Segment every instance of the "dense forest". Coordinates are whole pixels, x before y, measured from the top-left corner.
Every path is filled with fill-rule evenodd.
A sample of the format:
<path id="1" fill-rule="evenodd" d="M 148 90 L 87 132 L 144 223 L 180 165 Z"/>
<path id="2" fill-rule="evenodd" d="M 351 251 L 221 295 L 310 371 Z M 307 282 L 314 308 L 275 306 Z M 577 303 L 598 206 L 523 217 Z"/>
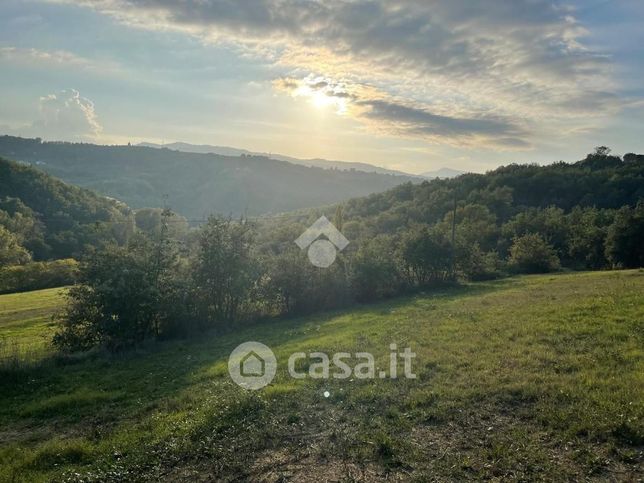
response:
<path id="1" fill-rule="evenodd" d="M 257 215 L 282 212 L 328 204 L 383 191 L 416 178 L 351 170 L 325 169 L 298 165 L 261 156 L 224 156 L 215 154 L 193 153 L 139 146 L 105 146 L 77 143 L 52 142 L 8 136 L 0 136 L 0 155 L 13 160 L 27 162 L 65 181 L 123 201 L 132 208 L 159 207 L 168 204 L 178 213 L 190 219 L 201 219 L 213 212 L 236 215 Z"/>
<path id="2" fill-rule="evenodd" d="M 32 260 L 47 260 L 81 256 L 88 246 L 98 246 L 110 243 L 124 244 L 133 228 L 134 220 L 133 212 L 125 204 L 98 195 L 91 191 L 67 184 L 36 169 L 0 158 L 0 265 L 19 264 Z"/>
<path id="3" fill-rule="evenodd" d="M 388 191 L 328 207 L 255 220 L 212 215 L 204 225 L 191 230 L 169 210 L 149 212 L 145 217 L 145 230 L 137 230 L 125 245 L 92 251 L 81 263 L 80 282 L 70 291 L 70 301 L 55 341 L 62 350 L 79 350 L 102 344 L 114 350 L 135 345 L 147 338 L 171 337 L 209 328 L 227 331 L 243 323 L 269 317 L 298 314 L 360 302 L 367 302 L 461 280 L 495 278 L 514 273 L 533 273 L 575 269 L 596 269 L 644 266 L 644 155 L 613 156 L 603 146 L 578 163 L 557 163 L 548 166 L 510 165 L 482 175 L 464 175 L 452 180 L 434 180 L 416 185 L 409 183 Z M 328 269 L 317 269 L 293 241 L 323 213 L 351 241 Z"/>

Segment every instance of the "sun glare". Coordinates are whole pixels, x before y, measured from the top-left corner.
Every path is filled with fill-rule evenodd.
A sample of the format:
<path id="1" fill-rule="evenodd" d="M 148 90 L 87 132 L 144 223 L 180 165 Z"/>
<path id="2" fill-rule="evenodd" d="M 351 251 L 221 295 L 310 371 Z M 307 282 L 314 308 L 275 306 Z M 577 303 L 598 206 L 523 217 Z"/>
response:
<path id="1" fill-rule="evenodd" d="M 320 110 L 332 107 L 337 114 L 342 114 L 346 112 L 347 108 L 346 99 L 337 97 L 333 95 L 329 95 L 327 92 L 318 90 L 309 90 L 306 94 L 310 102 L 315 108 Z"/>
<path id="2" fill-rule="evenodd" d="M 336 114 L 346 114 L 348 107 L 347 96 L 345 91 L 334 87 L 340 87 L 334 84 L 330 86 L 330 81 L 321 77 L 313 78 L 309 76 L 300 82 L 292 82 L 300 85 L 291 91 L 291 95 L 296 98 L 299 97 L 303 98 L 317 110 L 324 110 L 330 107 L 334 110 Z"/>
<path id="3" fill-rule="evenodd" d="M 321 91 L 313 91 L 310 95 L 310 100 L 313 105 L 317 108 L 324 108 L 335 103 L 334 98 Z"/>

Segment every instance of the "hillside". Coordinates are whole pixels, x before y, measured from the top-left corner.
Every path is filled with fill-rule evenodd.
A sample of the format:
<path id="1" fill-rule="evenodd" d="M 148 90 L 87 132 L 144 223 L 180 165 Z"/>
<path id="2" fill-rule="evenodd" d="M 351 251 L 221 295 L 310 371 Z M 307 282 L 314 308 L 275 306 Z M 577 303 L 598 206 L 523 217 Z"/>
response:
<path id="1" fill-rule="evenodd" d="M 91 191 L 67 184 L 37 169 L 0 158 L 0 227 L 15 243 L 31 252 L 35 259 L 64 258 L 77 255 L 88 245 L 96 246 L 111 241 L 124 241 L 132 219 L 131 210 L 124 204 L 98 195 Z M 11 263 L 9 259 L 0 262 Z"/>
<path id="2" fill-rule="evenodd" d="M 384 232 L 392 232 L 414 223 L 436 223 L 452 212 L 455 201 L 459 210 L 468 205 L 484 206 L 495 218 L 497 222 L 504 222 L 521 212 L 556 207 L 567 213 L 575 208 L 617 209 L 625 205 L 633 207 L 644 198 L 644 155 L 627 154 L 623 157 L 590 154 L 584 159 L 573 163 L 559 162 L 547 165 L 525 164 L 514 164 L 500 167 L 484 174 L 465 173 L 453 178 L 447 176 L 412 184 L 407 183 L 382 192 L 363 197 L 357 197 L 338 205 L 294 213 L 293 218 L 314 218 L 323 212 L 332 217 L 338 206 L 342 207 L 343 222 L 359 223 L 372 235 Z"/>
<path id="3" fill-rule="evenodd" d="M 188 143 L 180 142 L 162 144 L 142 142 L 137 145 L 140 146 L 151 147 L 161 149 L 165 148 L 178 151 L 207 154 L 209 153 L 227 156 L 253 156 L 268 157 L 272 159 L 289 162 L 293 164 L 326 169 L 335 169 L 347 171 L 353 170 L 373 173 L 388 174 L 409 177 L 413 175 L 399 171 L 384 168 L 365 163 L 345 161 L 339 161 L 316 158 L 304 159 L 273 153 L 256 152 L 242 149 L 224 146 L 202 145 L 196 145 Z"/>
<path id="4" fill-rule="evenodd" d="M 457 170 L 449 168 L 444 167 L 437 170 L 424 172 L 420 176 L 430 179 L 439 178 L 453 178 L 461 175 L 466 173 L 465 171 Z"/>
<path id="5" fill-rule="evenodd" d="M 360 199 L 352 200 L 345 204 L 345 216 L 358 217 L 376 216 L 386 218 L 390 215 L 405 214 L 418 221 L 429 222 L 440 220 L 452 207 L 455 197 L 458 204 L 473 203 L 485 205 L 502 219 L 529 208 L 544 208 L 555 205 L 567 212 L 576 206 L 614 209 L 626 205 L 633 206 L 644 197 L 644 155 L 637 158 L 625 156 L 624 160 L 615 156 L 598 156 L 590 153 L 584 160 L 571 163 L 560 162 L 543 166 L 531 164 L 511 164 L 483 174 L 468 173 L 453 179 L 437 179 L 414 185 L 406 185 Z"/>
<path id="6" fill-rule="evenodd" d="M 472 284 L 429 295 L 419 295 L 346 311 L 276 321 L 239 332 L 164 343 L 138 353 L 111 357 L 101 353 L 69 364 L 46 365 L 0 376 L 0 481 L 99 481 L 184 480 L 319 481 L 323 479 L 373 481 L 459 481 L 489 479 L 562 481 L 595 480 L 635 481 L 643 473 L 644 415 L 644 275 L 640 270 L 518 277 L 503 281 Z M 290 379 L 285 363 L 292 352 L 372 352 L 379 367 L 388 367 L 390 343 L 411 348 L 417 355 L 412 366 L 417 379 Z M 276 380 L 260 391 L 245 391 L 229 380 L 226 361 L 232 349 L 248 339 L 264 342 L 275 351 L 279 365 Z M 45 327 L 25 309 L 8 326 L 2 308 L 15 301 L 0 295 L 0 336 Z M 46 297 L 37 291 L 29 295 L 40 301 Z"/>
<path id="7" fill-rule="evenodd" d="M 565 268 L 576 269 L 597 269 L 644 266 L 644 245 L 640 242 L 644 234 L 644 157 L 635 155 L 620 157 L 590 154 L 583 160 L 572 163 L 561 162 L 546 166 L 530 165 L 509 165 L 484 174 L 466 174 L 453 179 L 437 179 L 417 184 L 405 184 L 384 192 L 350 200 L 338 205 L 302 211 L 283 218 L 277 223 L 269 219 L 261 225 L 261 240 L 269 254 L 283 253 L 303 230 L 323 214 L 334 221 L 351 243 L 342 254 L 356 278 L 346 290 L 358 290 L 364 284 L 365 299 L 396 293 L 396 284 L 409 284 L 410 270 L 435 271 L 434 278 L 439 280 L 452 270 L 461 278 L 495 278 L 509 271 L 544 272 Z M 449 265 L 454 252 L 454 266 Z"/>
<path id="8" fill-rule="evenodd" d="M 191 153 L 136 146 L 106 146 L 53 142 L 42 142 L 38 139 L 26 139 L 7 136 L 0 136 L 0 154 L 13 159 L 34 164 L 39 168 L 63 180 L 121 200 L 133 208 L 169 206 L 175 211 L 190 218 L 202 218 L 210 213 L 262 215 L 328 204 L 385 190 L 415 178 L 357 171 L 346 171 L 299 166 L 261 156 L 245 156 L 241 157 Z"/>

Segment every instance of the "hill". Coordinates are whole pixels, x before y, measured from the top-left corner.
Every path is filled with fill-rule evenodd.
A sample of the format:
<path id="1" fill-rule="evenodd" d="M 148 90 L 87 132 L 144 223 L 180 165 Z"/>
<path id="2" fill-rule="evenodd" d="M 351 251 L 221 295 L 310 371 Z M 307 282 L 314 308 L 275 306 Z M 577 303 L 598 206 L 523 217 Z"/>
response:
<path id="1" fill-rule="evenodd" d="M 641 448 L 644 441 L 644 334 L 640 328 L 644 315 L 644 275 L 640 270 L 518 277 L 507 280 L 472 284 L 429 295 L 419 295 L 346 311 L 276 321 L 227 335 L 205 334 L 198 338 L 161 344 L 119 357 L 99 354 L 67 364 L 54 364 L 2 373 L 0 380 L 0 481 L 77 481 L 272 480 L 459 481 L 499 479 L 529 481 L 636 480 L 644 470 Z M 285 362 L 293 352 L 371 352 L 378 366 L 388 368 L 391 342 L 415 351 L 412 367 L 417 379 L 290 379 Z M 229 379 L 226 360 L 234 347 L 248 340 L 262 341 L 274 350 L 279 364 L 276 379 L 260 391 L 244 391 Z M 1 313 L 10 296 L 0 296 L 0 335 L 42 327 L 39 318 L 30 323 L 28 311 L 18 312 L 24 321 L 7 327 Z M 44 298 L 37 292 L 19 297 Z"/>
<path id="2" fill-rule="evenodd" d="M 523 212 L 556 207 L 566 214 L 575 208 L 619 209 L 624 206 L 635 207 L 639 201 L 644 200 L 644 155 L 627 154 L 622 157 L 592 153 L 582 160 L 570 163 L 560 161 L 549 165 L 525 164 L 513 164 L 500 167 L 484 174 L 466 173 L 453 177 L 439 177 L 419 183 L 406 183 L 386 191 L 352 199 L 336 205 L 293 213 L 293 219 L 313 219 L 321 214 L 333 217 L 339 206 L 342 210 L 342 223 L 350 225 L 349 230 L 363 229 L 368 237 L 383 233 L 391 233 L 417 223 L 432 224 L 443 221 L 447 215 L 451 216 L 456 201 L 457 211 L 461 212 L 469 206 L 476 205 L 494 217 L 494 222 L 502 223 Z M 480 222 L 486 221 L 485 213 L 478 213 Z"/>
<path id="3" fill-rule="evenodd" d="M 39 139 L 26 139 L 8 136 L 0 136 L 0 155 L 32 164 L 64 181 L 84 187 L 123 201 L 133 208 L 169 206 L 175 211 L 190 218 L 201 218 L 210 213 L 261 215 L 323 205 L 388 189 L 415 178 L 357 171 L 346 171 L 299 166 L 261 156 L 245 156 L 241 157 L 191 153 L 136 146 L 107 146 L 54 142 L 43 142 Z"/>
<path id="4" fill-rule="evenodd" d="M 408 283 L 411 275 L 426 279 L 428 270 L 435 273 L 430 277 L 441 279 L 451 272 L 466 278 L 496 277 L 508 271 L 543 272 L 564 267 L 574 269 L 597 269 L 644 266 L 644 246 L 639 242 L 644 236 L 644 157 L 635 155 L 620 157 L 594 153 L 579 162 L 547 165 L 509 165 L 484 174 L 468 173 L 452 179 L 436 179 L 417 184 L 404 184 L 388 191 L 350 200 L 335 206 L 302 211 L 282 218 L 279 223 L 269 220 L 263 223 L 261 240 L 270 254 L 283 252 L 301 232 L 323 214 L 334 222 L 351 242 L 342 254 L 357 279 L 352 280 L 350 290 L 358 290 L 363 283 L 367 297 L 395 292 L 396 279 Z"/>
<path id="5" fill-rule="evenodd" d="M 450 168 L 444 167 L 434 171 L 430 171 L 422 173 L 421 176 L 429 179 L 440 178 L 451 178 L 459 176 L 466 173 L 465 171 L 457 170 Z"/>
<path id="6" fill-rule="evenodd" d="M 438 221 L 451 210 L 455 197 L 458 204 L 474 203 L 484 205 L 502 220 L 528 208 L 543 208 L 555 206 L 569 212 L 574 206 L 614 209 L 627 205 L 634 206 L 644 198 L 644 156 L 634 157 L 624 156 L 624 160 L 616 156 L 589 154 L 584 160 L 571 163 L 560 162 L 542 166 L 534 164 L 511 164 L 483 174 L 466 173 L 453 179 L 436 179 L 413 185 L 408 184 L 346 203 L 344 215 L 363 217 L 376 216 L 386 218 L 391 215 L 424 222 Z"/>
<path id="7" fill-rule="evenodd" d="M 319 158 L 305 159 L 297 158 L 274 153 L 253 152 L 248 150 L 223 146 L 203 145 L 197 145 L 180 142 L 161 144 L 143 142 L 137 145 L 162 149 L 164 148 L 177 151 L 208 154 L 218 154 L 226 156 L 259 156 L 288 162 L 293 164 L 326 169 L 336 169 L 346 171 L 354 170 L 373 173 L 388 174 L 409 177 L 413 175 L 399 171 L 384 168 L 365 163 L 328 160 Z"/>
<path id="8" fill-rule="evenodd" d="M 64 258 L 78 255 L 87 246 L 98 246 L 110 241 L 124 241 L 133 218 L 130 209 L 122 203 L 96 194 L 88 190 L 67 184 L 34 168 L 0 158 L 0 236 L 0 258 L 0 264 L 24 262 L 24 248 L 31 253 L 36 260 Z"/>

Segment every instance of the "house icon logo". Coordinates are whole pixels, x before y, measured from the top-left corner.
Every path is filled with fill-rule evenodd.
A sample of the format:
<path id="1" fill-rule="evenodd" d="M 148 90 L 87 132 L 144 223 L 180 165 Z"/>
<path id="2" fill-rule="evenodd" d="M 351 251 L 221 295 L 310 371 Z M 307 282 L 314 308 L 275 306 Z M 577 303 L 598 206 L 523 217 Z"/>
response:
<path id="1" fill-rule="evenodd" d="M 229 374 L 234 382 L 245 389 L 256 390 L 266 386 L 272 381 L 275 376 L 277 367 L 277 362 L 274 354 L 268 346 L 258 342 L 245 342 L 236 347 L 229 356 L 228 365 Z"/>
<path id="2" fill-rule="evenodd" d="M 240 374 L 244 377 L 262 377 L 265 373 L 265 361 L 257 354 L 253 350 L 241 359 Z"/>
<path id="3" fill-rule="evenodd" d="M 302 250 L 308 247 L 308 258 L 314 266 L 321 268 L 327 268 L 335 261 L 338 251 L 342 251 L 350 242 L 325 216 L 322 216 L 317 220 L 294 241 L 298 246 Z M 327 239 L 317 239 L 322 235 L 326 236 Z"/>

